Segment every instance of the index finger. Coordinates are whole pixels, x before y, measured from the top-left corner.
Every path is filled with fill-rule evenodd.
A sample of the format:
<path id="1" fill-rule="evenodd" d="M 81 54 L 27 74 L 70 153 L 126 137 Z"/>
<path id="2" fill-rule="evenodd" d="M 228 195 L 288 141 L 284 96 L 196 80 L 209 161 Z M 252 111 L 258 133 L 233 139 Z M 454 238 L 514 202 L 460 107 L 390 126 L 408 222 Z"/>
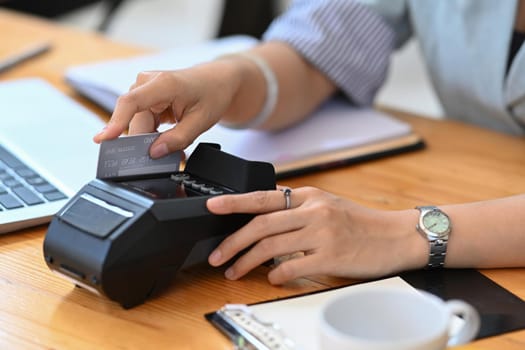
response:
<path id="1" fill-rule="evenodd" d="M 224 195 L 210 198 L 207 202 L 207 207 L 212 213 L 219 214 L 246 213 L 253 213 L 258 214 L 271 212 L 286 209 L 287 207 L 292 208 L 298 207 L 302 201 L 300 191 L 295 191 L 290 192 L 289 203 L 287 203 L 287 199 L 282 190 L 271 190 L 269 191 L 258 191 L 240 194 Z"/>
<path id="2" fill-rule="evenodd" d="M 169 82 L 165 79 L 159 79 L 160 74 L 145 84 L 138 87 L 122 95 L 118 98 L 116 106 L 111 118 L 108 124 L 103 131 L 94 137 L 94 141 L 99 143 L 105 140 L 116 138 L 122 134 L 128 127 L 131 121 L 137 113 L 147 110 L 151 107 L 160 104 L 171 104 L 173 97 L 173 87 L 169 87 Z"/>

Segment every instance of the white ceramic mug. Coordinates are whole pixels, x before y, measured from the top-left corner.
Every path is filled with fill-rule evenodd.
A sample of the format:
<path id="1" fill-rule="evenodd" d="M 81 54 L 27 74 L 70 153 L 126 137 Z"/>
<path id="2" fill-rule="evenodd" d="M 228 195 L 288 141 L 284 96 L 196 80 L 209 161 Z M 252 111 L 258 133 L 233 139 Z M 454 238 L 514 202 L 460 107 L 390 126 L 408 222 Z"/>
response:
<path id="1" fill-rule="evenodd" d="M 456 300 L 445 301 L 431 294 L 418 290 L 390 287 L 353 290 L 328 301 L 321 311 L 320 328 L 321 349 L 326 350 L 441 350 L 449 346 L 461 344 L 468 342 L 474 338 L 479 330 L 480 324 L 480 317 L 476 310 L 470 305 L 462 301 Z"/>

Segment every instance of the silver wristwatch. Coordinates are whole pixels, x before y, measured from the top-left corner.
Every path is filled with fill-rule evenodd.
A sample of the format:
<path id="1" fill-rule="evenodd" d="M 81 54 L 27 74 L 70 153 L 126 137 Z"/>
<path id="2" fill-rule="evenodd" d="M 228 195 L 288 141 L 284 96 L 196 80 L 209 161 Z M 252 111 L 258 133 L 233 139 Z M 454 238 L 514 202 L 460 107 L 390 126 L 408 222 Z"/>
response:
<path id="1" fill-rule="evenodd" d="M 451 231 L 451 221 L 447 214 L 435 206 L 420 206 L 416 207 L 420 212 L 419 221 L 415 228 L 429 241 L 430 249 L 429 260 L 427 266 L 428 269 L 443 267 L 445 262 L 448 239 Z"/>

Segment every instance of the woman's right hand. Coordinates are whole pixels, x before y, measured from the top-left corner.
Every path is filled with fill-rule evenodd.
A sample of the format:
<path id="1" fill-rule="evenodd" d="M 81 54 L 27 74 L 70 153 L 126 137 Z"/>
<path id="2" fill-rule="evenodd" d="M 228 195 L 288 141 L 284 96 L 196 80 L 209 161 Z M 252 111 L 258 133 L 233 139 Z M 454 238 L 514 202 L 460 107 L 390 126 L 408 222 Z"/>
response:
<path id="1" fill-rule="evenodd" d="M 128 92 L 119 97 L 115 109 L 107 126 L 93 138 L 97 143 L 118 137 L 129 127 L 129 134 L 133 134 L 155 132 L 161 123 L 174 123 L 173 127 L 160 135 L 150 149 L 150 155 L 154 158 L 159 158 L 172 152 L 186 148 L 193 140 L 220 120 L 221 116 L 227 112 L 239 88 L 241 71 L 228 60 L 219 60 L 182 70 L 174 71 L 153 71 L 140 73 Z"/>

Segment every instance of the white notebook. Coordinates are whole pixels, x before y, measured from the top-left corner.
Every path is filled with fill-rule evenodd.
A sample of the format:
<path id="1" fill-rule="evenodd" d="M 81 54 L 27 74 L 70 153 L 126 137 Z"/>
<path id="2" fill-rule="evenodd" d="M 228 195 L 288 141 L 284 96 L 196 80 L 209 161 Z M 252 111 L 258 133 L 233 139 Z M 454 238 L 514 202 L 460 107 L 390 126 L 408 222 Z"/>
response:
<path id="1" fill-rule="evenodd" d="M 219 56 L 247 49 L 257 43 L 257 39 L 247 36 L 232 36 L 199 44 L 172 49 L 152 54 L 141 55 L 129 58 L 110 60 L 74 66 L 68 69 L 65 74 L 66 81 L 82 94 L 97 103 L 110 112 L 114 109 L 118 96 L 128 91 L 130 86 L 134 83 L 138 73 L 150 70 L 172 70 L 186 68 L 196 64 L 212 60 Z"/>
<path id="2" fill-rule="evenodd" d="M 413 133 L 410 125 L 383 113 L 370 109 L 356 109 L 347 102 L 329 102 L 303 122 L 291 128 L 277 132 L 265 132 L 250 130 L 232 130 L 217 125 L 202 135 L 188 148 L 189 154 L 199 142 L 212 142 L 221 144 L 223 150 L 246 159 L 270 162 L 274 164 L 278 177 L 291 176 L 335 166 L 345 165 L 406 151 L 418 149 L 423 146 L 422 140 Z M 169 70 L 185 68 L 227 53 L 244 50 L 256 44 L 258 40 L 247 36 L 234 36 L 226 38 L 214 40 L 197 45 L 164 51 L 160 53 L 83 65 L 70 68 L 66 73 L 66 79 L 76 90 L 99 104 L 109 111 L 113 110 L 118 96 L 127 92 L 139 72 L 146 70 Z"/>
<path id="3" fill-rule="evenodd" d="M 419 149 L 424 145 L 420 137 L 414 134 L 410 125 L 376 110 L 355 108 L 347 102 L 334 100 L 327 103 L 302 122 L 287 129 L 275 132 L 252 130 L 236 130 L 216 125 L 198 137 L 194 143 L 186 150 L 189 154 L 199 142 L 220 143 L 222 150 L 245 159 L 269 162 L 273 164 L 279 178 L 293 176 L 338 166 L 346 165 L 407 151 Z"/>

